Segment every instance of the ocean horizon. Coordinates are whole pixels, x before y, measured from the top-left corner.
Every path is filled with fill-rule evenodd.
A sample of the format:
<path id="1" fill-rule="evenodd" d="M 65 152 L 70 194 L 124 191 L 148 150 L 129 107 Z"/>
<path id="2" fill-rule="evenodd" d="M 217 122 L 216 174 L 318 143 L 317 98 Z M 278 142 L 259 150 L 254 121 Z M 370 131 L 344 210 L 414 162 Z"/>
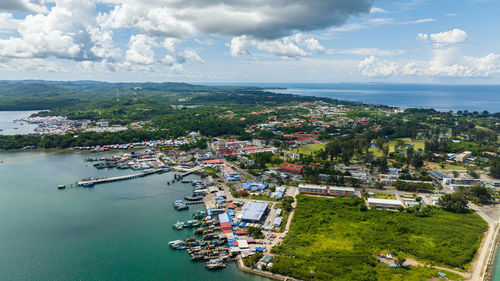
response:
<path id="1" fill-rule="evenodd" d="M 480 112 L 487 111 L 491 113 L 495 113 L 500 111 L 500 85 L 457 85 L 435 84 L 402 84 L 380 83 L 196 83 L 199 84 L 214 85 L 255 86 L 285 88 L 271 91 L 277 93 L 311 96 L 326 97 L 341 100 L 359 102 L 367 104 L 376 104 L 407 108 L 432 108 L 439 111 L 462 111 L 466 110 L 470 112 L 476 111 Z"/>

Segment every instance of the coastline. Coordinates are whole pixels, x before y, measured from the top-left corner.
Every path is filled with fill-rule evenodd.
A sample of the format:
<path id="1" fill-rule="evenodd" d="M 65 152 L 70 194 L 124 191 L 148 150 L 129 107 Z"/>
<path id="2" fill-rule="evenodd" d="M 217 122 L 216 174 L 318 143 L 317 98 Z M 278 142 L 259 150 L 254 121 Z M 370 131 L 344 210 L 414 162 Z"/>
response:
<path id="1" fill-rule="evenodd" d="M 254 269 L 246 267 L 243 262 L 242 258 L 238 258 L 237 261 L 238 268 L 243 272 L 249 273 L 257 275 L 275 280 L 284 281 L 288 280 L 290 281 L 299 280 L 301 279 L 296 279 L 291 277 L 273 273 L 271 272 Z"/>
<path id="2" fill-rule="evenodd" d="M 499 235 L 500 229 L 499 224 L 500 226 L 500 219 L 494 226 L 495 230 L 494 239 L 491 245 L 487 261 L 485 271 L 484 269 L 483 281 L 491 281 L 494 276 L 495 268 L 495 264 L 498 258 L 497 251 L 498 253 L 498 249 L 500 242 Z"/>

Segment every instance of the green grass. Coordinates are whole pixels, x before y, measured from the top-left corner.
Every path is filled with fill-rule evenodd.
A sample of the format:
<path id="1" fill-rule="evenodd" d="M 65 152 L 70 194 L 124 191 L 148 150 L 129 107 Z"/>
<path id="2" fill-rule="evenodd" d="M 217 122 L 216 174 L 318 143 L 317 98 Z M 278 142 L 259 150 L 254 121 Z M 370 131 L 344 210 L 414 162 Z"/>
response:
<path id="1" fill-rule="evenodd" d="M 325 148 L 326 145 L 324 144 L 312 144 L 308 145 L 304 145 L 292 150 L 293 152 L 308 155 L 315 152 L 319 151 Z"/>
<path id="2" fill-rule="evenodd" d="M 250 199 L 257 200 L 268 201 L 272 201 L 274 202 L 278 200 L 271 198 L 270 199 L 267 195 L 263 194 L 260 194 L 262 195 L 250 196 L 249 197 Z"/>
<path id="3" fill-rule="evenodd" d="M 461 166 L 448 164 L 444 164 L 444 168 L 441 167 L 441 164 L 437 163 L 429 162 L 425 162 L 425 167 L 435 170 L 441 170 L 443 171 L 448 170 L 452 170 L 463 171 L 467 170 L 466 168 Z"/>
<path id="4" fill-rule="evenodd" d="M 466 268 L 472 260 L 487 227 L 486 223 L 476 213 L 459 214 L 451 213 L 435 208 L 429 217 L 418 217 L 413 214 L 379 210 L 360 211 L 362 200 L 358 198 L 333 199 L 298 195 L 298 203 L 290 230 L 283 244 L 272 250 L 277 255 L 272 271 L 305 280 L 426 280 L 437 275 L 437 270 L 426 268 L 412 267 L 408 270 L 398 269 L 388 269 L 385 265 L 376 263 L 376 253 L 392 253 L 414 258 L 420 262 L 445 266 L 452 268 L 459 266 Z M 448 274 L 450 279 L 456 279 L 456 275 Z"/>

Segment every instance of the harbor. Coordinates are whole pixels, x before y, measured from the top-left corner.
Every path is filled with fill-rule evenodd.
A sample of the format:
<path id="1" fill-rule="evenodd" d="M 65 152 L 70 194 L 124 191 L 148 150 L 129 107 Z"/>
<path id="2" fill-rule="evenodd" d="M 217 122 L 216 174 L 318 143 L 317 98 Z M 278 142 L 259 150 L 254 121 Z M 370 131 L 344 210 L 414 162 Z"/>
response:
<path id="1" fill-rule="evenodd" d="M 183 240 L 192 235 L 196 228 L 177 230 L 171 227 L 177 220 L 186 222 L 194 219 L 192 213 L 205 209 L 203 204 L 190 205 L 189 211 L 177 212 L 172 206 L 172 201 L 192 194 L 191 184 L 183 184 L 179 180 L 167 186 L 166 181 L 173 181 L 174 172 L 99 185 L 94 188 L 77 188 L 59 192 L 55 187 L 59 184 L 92 175 L 96 177 L 112 177 L 128 174 L 127 170 L 111 169 L 96 169 L 90 165 L 85 165 L 84 159 L 88 157 L 111 157 L 111 154 L 101 153 L 51 153 L 35 151 L 18 152 L 0 152 L 0 159 L 5 160 L 1 167 L 2 179 L 0 203 L 0 212 L 16 211 L 13 215 L 3 220 L 4 227 L 0 228 L 0 238 L 4 247 L 0 255 L 2 266 L 0 280 L 33 280 L 35 275 L 40 280 L 54 280 L 54 275 L 59 280 L 198 280 L 217 281 L 221 280 L 262 281 L 267 279 L 241 272 L 235 263 L 226 263 L 224 270 L 208 270 L 205 266 L 205 261 L 190 262 L 190 257 L 185 250 L 173 250 L 167 242 L 179 239 Z M 190 175 L 183 179 L 189 181 L 201 179 L 195 175 Z M 50 171 L 58 171 L 57 177 L 46 177 Z M 27 175 L 20 177 L 18 170 L 23 170 Z M 81 267 L 86 273 L 74 270 Z M 35 255 L 37 259 L 26 259 Z"/>

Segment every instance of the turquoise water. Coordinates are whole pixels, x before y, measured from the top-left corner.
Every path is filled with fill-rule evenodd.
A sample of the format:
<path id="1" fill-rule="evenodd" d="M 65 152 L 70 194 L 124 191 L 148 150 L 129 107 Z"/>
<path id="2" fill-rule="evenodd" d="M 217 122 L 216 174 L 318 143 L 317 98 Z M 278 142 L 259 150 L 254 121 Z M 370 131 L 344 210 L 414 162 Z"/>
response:
<path id="1" fill-rule="evenodd" d="M 497 250 L 495 263 L 495 267 L 492 280 L 495 281 L 500 281 L 500 246 Z"/>
<path id="2" fill-rule="evenodd" d="M 167 186 L 166 181 L 174 178 L 172 173 L 150 176 L 127 181 L 97 185 L 92 189 L 71 187 L 61 190 L 56 189 L 58 184 L 67 184 L 86 177 L 108 176 L 133 173 L 127 170 L 98 170 L 82 160 L 87 157 L 101 157 L 106 154 L 57 153 L 32 151 L 26 152 L 0 152 L 0 159 L 4 161 L 0 166 L 0 280 L 267 280 L 240 272 L 232 262 L 223 270 L 214 272 L 205 270 L 203 262 L 192 262 L 184 251 L 176 251 L 169 248 L 168 241 L 185 238 L 192 232 L 175 230 L 170 226 L 177 221 L 189 219 L 193 211 L 201 207 L 192 207 L 189 211 L 177 212 L 172 208 L 172 201 L 189 194 L 192 189 L 190 185 L 178 183 Z"/>

